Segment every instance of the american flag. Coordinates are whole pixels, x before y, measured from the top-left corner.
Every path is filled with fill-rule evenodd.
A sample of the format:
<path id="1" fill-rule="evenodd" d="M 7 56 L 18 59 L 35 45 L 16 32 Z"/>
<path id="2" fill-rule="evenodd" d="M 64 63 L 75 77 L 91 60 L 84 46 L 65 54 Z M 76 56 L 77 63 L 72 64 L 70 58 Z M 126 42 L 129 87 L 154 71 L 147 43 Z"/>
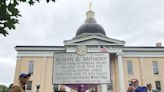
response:
<path id="1" fill-rule="evenodd" d="M 108 52 L 108 49 L 102 45 L 100 45 L 100 52 Z"/>

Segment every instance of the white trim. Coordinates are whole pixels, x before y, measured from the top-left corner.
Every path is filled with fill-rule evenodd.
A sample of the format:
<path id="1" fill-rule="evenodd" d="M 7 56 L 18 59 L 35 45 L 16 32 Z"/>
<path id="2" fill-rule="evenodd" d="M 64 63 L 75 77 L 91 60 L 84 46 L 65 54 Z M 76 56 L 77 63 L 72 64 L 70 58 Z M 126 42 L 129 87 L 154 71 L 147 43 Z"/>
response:
<path id="1" fill-rule="evenodd" d="M 53 47 L 49 46 L 51 47 L 45 46 L 37 46 L 31 47 L 33 46 L 29 47 L 31 46 L 27 47 L 29 46 L 25 47 L 27 46 L 21 46 L 23 47 L 19 46 L 14 48 L 18 51 L 48 51 L 61 50 L 65 50 L 64 46 L 62 47 Z"/>
<path id="2" fill-rule="evenodd" d="M 64 45 L 73 45 L 80 44 L 80 42 L 88 40 L 95 39 L 95 38 L 99 40 L 106 41 L 108 43 L 109 42 L 108 46 L 109 45 L 111 44 L 112 46 L 111 42 L 113 42 L 113 45 L 123 45 L 126 43 L 123 41 L 111 38 L 98 36 L 96 35 L 91 35 L 93 36 L 89 36 L 75 39 L 70 40 L 66 40 L 64 41 Z M 98 42 L 98 44 L 99 44 L 99 43 Z"/>
<path id="3" fill-rule="evenodd" d="M 123 50 L 125 52 L 129 52 L 142 51 L 162 51 L 160 52 L 164 51 L 164 48 L 152 47 L 124 47 Z"/>
<path id="4" fill-rule="evenodd" d="M 164 55 L 123 55 L 123 57 L 153 57 L 151 58 L 155 57 L 159 57 L 164 58 Z"/>
<path id="5" fill-rule="evenodd" d="M 40 56 L 45 57 L 49 56 L 52 57 L 54 52 L 75 52 L 76 47 L 74 46 L 68 47 L 70 46 L 66 47 L 62 46 L 57 47 L 53 46 L 19 46 L 15 48 L 17 51 L 17 55 L 18 57 L 25 56 Z M 164 48 L 148 48 L 150 47 L 144 48 L 129 48 L 119 47 L 113 48 L 109 46 L 111 45 L 107 45 L 109 53 L 113 53 L 122 52 L 123 49 L 123 57 L 164 57 Z M 88 52 L 99 52 L 99 48 L 98 47 L 96 48 L 88 48 Z M 93 45 L 88 45 L 91 46 Z"/>
<path id="6" fill-rule="evenodd" d="M 157 52 L 150 52 L 152 51 L 148 52 L 143 52 L 145 51 L 141 52 L 123 52 L 123 57 L 164 57 L 164 52 L 160 52 L 156 51 Z"/>
<path id="7" fill-rule="evenodd" d="M 21 56 L 26 57 L 31 57 L 29 56 L 39 57 L 53 57 L 53 55 L 55 52 L 76 52 L 76 48 L 67 48 L 66 51 L 65 50 L 61 50 L 53 51 L 54 50 L 50 51 L 38 50 L 18 50 L 17 52 L 17 56 L 19 57 L 23 57 Z M 113 53 L 122 52 L 122 49 L 118 48 L 114 49 L 108 49 L 109 53 Z M 88 52 L 100 52 L 100 48 L 88 48 Z"/>
<path id="8" fill-rule="evenodd" d="M 53 55 L 55 51 L 18 51 L 17 55 L 18 57 L 27 56 L 27 57 L 32 56 L 46 57 L 53 57 Z M 61 52 L 63 51 L 59 51 L 57 52 Z"/>

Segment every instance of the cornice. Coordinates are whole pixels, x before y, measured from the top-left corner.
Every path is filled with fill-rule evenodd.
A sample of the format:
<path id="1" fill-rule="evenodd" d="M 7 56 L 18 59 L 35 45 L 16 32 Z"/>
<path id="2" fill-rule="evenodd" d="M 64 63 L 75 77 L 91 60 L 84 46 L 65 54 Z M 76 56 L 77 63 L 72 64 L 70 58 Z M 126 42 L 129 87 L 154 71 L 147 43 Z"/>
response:
<path id="1" fill-rule="evenodd" d="M 60 50 L 63 51 L 61 50 L 65 50 L 65 47 L 63 46 L 17 46 L 15 47 L 16 51 L 55 51 L 58 50 L 56 51 Z"/>

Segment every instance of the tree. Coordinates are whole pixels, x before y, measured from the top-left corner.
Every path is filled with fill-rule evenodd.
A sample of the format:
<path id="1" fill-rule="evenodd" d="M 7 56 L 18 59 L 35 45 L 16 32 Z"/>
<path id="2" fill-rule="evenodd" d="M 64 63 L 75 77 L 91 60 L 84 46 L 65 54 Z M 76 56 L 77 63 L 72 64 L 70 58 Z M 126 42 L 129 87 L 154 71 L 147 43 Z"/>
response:
<path id="1" fill-rule="evenodd" d="M 8 33 L 8 30 L 15 29 L 15 25 L 19 23 L 18 17 L 22 16 L 21 15 L 19 9 L 16 7 L 21 3 L 28 3 L 30 5 L 34 5 L 34 4 L 39 2 L 41 0 L 0 0 L 0 34 L 4 35 L 5 37 Z M 51 1 L 54 2 L 56 1 L 54 0 L 46 0 L 47 3 Z"/>
<path id="2" fill-rule="evenodd" d="M 4 85 L 0 85 L 0 92 L 9 92 L 8 87 Z"/>

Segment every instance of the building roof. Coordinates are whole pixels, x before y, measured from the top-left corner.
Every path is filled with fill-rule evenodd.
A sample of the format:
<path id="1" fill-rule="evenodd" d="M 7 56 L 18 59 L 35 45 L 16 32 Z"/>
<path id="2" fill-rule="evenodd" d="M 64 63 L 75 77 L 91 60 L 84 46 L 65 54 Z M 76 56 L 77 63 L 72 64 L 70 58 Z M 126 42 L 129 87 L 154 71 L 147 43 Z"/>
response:
<path id="1" fill-rule="evenodd" d="M 91 10 L 89 10 L 86 14 L 87 18 L 84 24 L 82 24 L 79 28 L 76 33 L 76 36 L 78 36 L 84 33 L 98 33 L 103 35 L 106 36 L 106 34 L 102 26 L 96 23 L 96 18 L 95 20 L 94 15 L 95 13 Z"/>
<path id="2" fill-rule="evenodd" d="M 53 51 L 57 50 L 64 51 L 65 49 L 65 47 L 63 46 L 17 46 L 14 48 L 18 51 Z"/>
<path id="3" fill-rule="evenodd" d="M 105 37 L 106 35 L 106 34 L 102 26 L 98 24 L 94 21 L 87 21 L 87 22 L 80 26 L 76 33 L 76 36 L 78 36 L 84 33 L 99 33 L 104 35 Z"/>

